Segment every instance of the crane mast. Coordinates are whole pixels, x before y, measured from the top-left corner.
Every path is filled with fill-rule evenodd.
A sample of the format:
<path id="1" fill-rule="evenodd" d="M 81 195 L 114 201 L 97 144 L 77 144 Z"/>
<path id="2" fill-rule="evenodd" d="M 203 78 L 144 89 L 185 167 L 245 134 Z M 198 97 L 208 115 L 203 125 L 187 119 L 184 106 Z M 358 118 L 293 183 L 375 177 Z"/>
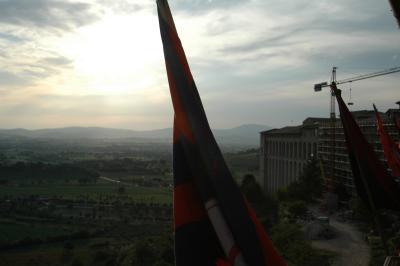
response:
<path id="1" fill-rule="evenodd" d="M 336 165 L 335 167 L 336 155 L 336 124 L 335 103 L 335 94 L 333 90 L 331 88 L 330 110 L 330 120 L 331 140 L 330 138 L 331 146 L 331 151 L 329 161 L 330 159 L 330 177 L 327 181 L 327 186 L 328 192 L 333 192 L 335 186 L 334 183 L 335 176 L 335 171 Z M 337 83 L 336 77 L 336 73 L 337 67 L 333 67 L 332 72 L 331 80 L 331 84 L 333 84 Z"/>

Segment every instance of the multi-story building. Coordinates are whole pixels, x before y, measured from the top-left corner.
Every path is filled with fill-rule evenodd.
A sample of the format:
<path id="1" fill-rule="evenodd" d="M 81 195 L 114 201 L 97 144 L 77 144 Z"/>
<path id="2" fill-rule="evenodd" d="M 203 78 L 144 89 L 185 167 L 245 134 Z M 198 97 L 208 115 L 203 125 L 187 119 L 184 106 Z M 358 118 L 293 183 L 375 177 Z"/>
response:
<path id="1" fill-rule="evenodd" d="M 319 157 L 322 161 L 325 172 L 326 183 L 335 188 L 338 184 L 344 185 L 349 194 L 354 194 L 355 192 L 352 172 L 348 156 L 342 124 L 338 118 L 334 126 L 330 121 L 324 122 L 320 124 L 319 133 L 319 140 L 318 151 Z M 374 111 L 368 111 L 365 110 L 352 112 L 352 114 L 367 140 L 371 145 L 379 159 L 386 165 L 380 140 L 377 130 L 376 125 L 375 115 Z M 399 140 L 399 133 L 394 124 L 393 115 L 397 113 L 398 114 L 400 110 L 394 109 L 390 109 L 385 113 L 380 113 L 383 120 L 384 126 L 393 139 Z"/>
<path id="2" fill-rule="evenodd" d="M 334 185 L 338 183 L 343 184 L 350 194 L 355 193 L 351 168 L 348 157 L 341 120 L 336 118 L 335 127 L 329 118 L 308 118 L 299 126 L 292 126 L 260 132 L 260 182 L 263 186 L 265 191 L 270 193 L 288 185 L 297 180 L 309 158 L 312 154 L 321 159 L 326 179 L 325 183 Z M 376 128 L 375 115 L 373 111 L 357 111 L 352 113 L 365 136 L 381 160 L 384 161 L 382 149 Z M 381 114 L 385 127 L 394 139 L 399 139 L 399 132 L 395 127 L 393 118 L 400 115 L 400 110 L 396 109 L 389 109 L 385 114 Z"/>
<path id="3" fill-rule="evenodd" d="M 301 172 L 311 155 L 317 156 L 318 150 L 319 123 L 330 119 L 322 118 L 308 118 L 299 126 L 290 126 L 279 129 L 274 129 L 261 132 L 260 143 L 260 179 L 265 191 L 269 192 L 273 192 L 288 185 L 298 179 Z"/>

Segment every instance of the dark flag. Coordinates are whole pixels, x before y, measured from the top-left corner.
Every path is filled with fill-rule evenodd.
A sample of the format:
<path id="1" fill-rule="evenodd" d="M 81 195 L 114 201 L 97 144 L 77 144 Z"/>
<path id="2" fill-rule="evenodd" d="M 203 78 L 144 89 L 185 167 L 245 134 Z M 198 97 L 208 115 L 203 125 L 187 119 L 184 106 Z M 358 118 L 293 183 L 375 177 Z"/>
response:
<path id="1" fill-rule="evenodd" d="M 383 124 L 382 119 L 379 114 L 375 105 L 373 105 L 375 111 L 377 128 L 380 138 L 384 155 L 388 165 L 391 170 L 392 176 L 399 177 L 400 177 L 400 152 L 397 145 L 396 144 L 389 135 L 386 131 Z"/>
<path id="2" fill-rule="evenodd" d="M 393 14 L 395 17 L 398 23 L 398 24 L 400 28 L 400 0 L 389 0 L 390 4 L 392 8 Z"/>
<path id="3" fill-rule="evenodd" d="M 344 102 L 341 96 L 341 92 L 334 83 L 331 87 L 336 96 L 339 108 L 350 161 L 355 185 L 359 196 L 372 209 L 370 202 L 374 204 L 376 208 L 384 208 L 396 210 L 400 210 L 400 190 L 398 185 L 393 178 L 389 175 L 384 167 L 377 157 L 371 146 L 366 139 Z"/>
<path id="4" fill-rule="evenodd" d="M 399 117 L 395 117 L 394 119 L 395 123 L 395 125 L 399 133 L 400 133 L 400 118 Z"/>
<path id="5" fill-rule="evenodd" d="M 174 181 L 174 214 L 175 248 L 176 266 L 246 265 L 251 266 L 286 265 L 267 237 L 263 228 L 244 198 L 232 177 L 211 131 L 195 84 L 192 76 L 166 0 L 157 0 L 157 5 L 160 29 L 171 96 L 175 113 L 174 122 L 174 155 L 173 159 Z"/>

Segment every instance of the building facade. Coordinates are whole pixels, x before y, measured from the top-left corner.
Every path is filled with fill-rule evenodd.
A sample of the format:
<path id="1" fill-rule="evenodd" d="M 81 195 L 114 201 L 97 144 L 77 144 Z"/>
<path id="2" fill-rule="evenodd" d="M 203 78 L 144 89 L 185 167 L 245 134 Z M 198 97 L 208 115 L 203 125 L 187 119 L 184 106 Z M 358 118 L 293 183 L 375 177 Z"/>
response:
<path id="1" fill-rule="evenodd" d="M 307 118 L 301 125 L 269 130 L 260 133 L 260 182 L 266 192 L 271 193 L 276 191 L 281 188 L 285 187 L 297 180 L 311 155 L 315 156 L 321 160 L 325 179 L 325 184 L 333 187 L 342 184 L 351 195 L 355 193 L 351 168 L 348 156 L 342 124 L 339 118 L 335 120 L 335 127 L 329 118 Z M 357 111 L 352 113 L 362 131 L 380 159 L 385 163 L 378 133 L 377 132 L 374 111 Z M 389 109 L 385 114 L 381 114 L 385 127 L 393 139 L 399 140 L 399 131 L 395 128 L 394 117 L 400 117 L 400 110 L 396 109 Z"/>
<path id="2" fill-rule="evenodd" d="M 279 189 L 287 186 L 291 183 L 297 180 L 299 176 L 311 155 L 317 156 L 318 152 L 319 121 L 328 120 L 324 118 L 308 118 L 299 126 L 291 126 L 278 129 L 274 129 L 262 132 L 260 138 L 260 172 L 261 182 L 266 192 L 272 193 Z"/>
<path id="3" fill-rule="evenodd" d="M 329 121 L 320 124 L 319 133 L 319 138 L 318 151 L 319 157 L 322 161 L 325 174 L 326 184 L 329 186 L 336 187 L 339 185 L 343 185 L 347 192 L 351 195 L 356 193 L 353 181 L 353 177 L 350 162 L 348 156 L 343 129 L 341 121 L 337 119 L 334 127 Z M 375 115 L 374 111 L 368 111 L 367 110 L 351 112 L 361 130 L 378 157 L 385 166 L 386 164 L 379 135 L 377 131 Z M 399 114 L 400 110 L 394 109 L 390 109 L 385 113 L 380 113 L 385 128 L 394 140 L 399 140 L 399 133 L 395 126 L 393 115 Z"/>

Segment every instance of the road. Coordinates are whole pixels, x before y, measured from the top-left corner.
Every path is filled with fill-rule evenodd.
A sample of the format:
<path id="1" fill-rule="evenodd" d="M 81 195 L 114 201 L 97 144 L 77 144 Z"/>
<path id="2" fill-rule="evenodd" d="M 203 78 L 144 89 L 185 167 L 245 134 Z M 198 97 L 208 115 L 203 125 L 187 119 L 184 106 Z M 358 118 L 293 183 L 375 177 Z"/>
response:
<path id="1" fill-rule="evenodd" d="M 333 266 L 368 266 L 369 261 L 370 257 L 369 247 L 363 238 L 363 236 L 359 230 L 353 225 L 348 223 L 338 221 L 335 216 L 330 216 L 330 225 L 333 227 L 337 234 L 336 238 L 329 240 L 320 240 L 312 241 L 312 246 L 314 247 L 332 251 L 336 252 L 338 256 L 336 260 L 333 264 Z"/>
<path id="2" fill-rule="evenodd" d="M 120 184 L 123 185 L 132 186 L 134 185 L 126 182 L 123 182 L 119 180 L 112 179 L 104 176 L 100 176 L 97 178 L 102 179 L 109 182 Z"/>

